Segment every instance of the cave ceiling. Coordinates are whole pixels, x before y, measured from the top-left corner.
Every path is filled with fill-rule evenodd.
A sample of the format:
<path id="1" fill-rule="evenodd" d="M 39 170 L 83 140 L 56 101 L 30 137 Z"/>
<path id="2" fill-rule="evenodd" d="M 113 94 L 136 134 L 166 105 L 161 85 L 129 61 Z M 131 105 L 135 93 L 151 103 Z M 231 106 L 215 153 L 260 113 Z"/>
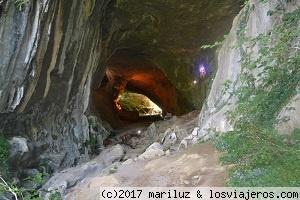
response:
<path id="1" fill-rule="evenodd" d="M 146 95 L 157 104 L 161 106 L 162 110 L 166 112 L 172 112 L 176 114 L 183 114 L 194 109 L 201 109 L 203 103 L 206 97 L 209 80 L 209 75 L 214 71 L 213 66 L 214 50 L 202 50 L 201 46 L 207 44 L 212 44 L 217 41 L 221 41 L 230 30 L 233 19 L 240 10 L 244 0 L 175 0 L 116 0 L 112 14 L 114 17 L 114 27 L 116 31 L 112 33 L 113 37 L 110 41 L 104 41 L 112 49 L 111 54 L 108 59 L 106 75 L 108 78 L 109 83 L 107 87 L 113 102 L 116 102 L 121 93 L 126 89 Z M 199 75 L 199 66 L 202 62 L 206 63 L 206 76 L 201 78 Z"/>
<path id="2" fill-rule="evenodd" d="M 117 0 L 115 13 L 120 25 L 119 41 L 118 48 L 126 48 L 141 53 L 154 56 L 162 51 L 171 52 L 175 54 L 185 53 L 197 55 L 202 45 L 212 43 L 223 38 L 223 35 L 227 34 L 231 26 L 233 18 L 240 11 L 243 0 L 175 0 L 145 0 Z"/>
<path id="3" fill-rule="evenodd" d="M 114 59 L 118 60 L 118 66 L 127 66 L 129 73 L 134 73 L 135 69 L 139 74 L 143 66 L 139 63 L 134 64 L 135 60 L 141 61 L 142 60 L 133 58 L 143 56 L 164 73 L 166 77 L 174 86 L 184 98 L 189 107 L 200 109 L 203 103 L 205 98 L 208 83 L 200 79 L 197 73 L 197 68 L 200 62 L 212 63 L 213 57 L 212 50 L 201 50 L 201 46 L 207 44 L 212 44 L 216 41 L 221 41 L 225 34 L 229 33 L 233 19 L 240 10 L 244 0 L 175 0 L 116 0 L 114 8 L 114 14 L 117 22 L 118 30 L 115 34 L 115 39 L 112 43 L 114 53 L 110 58 L 108 67 L 113 68 Z M 136 87 L 134 83 L 142 83 L 139 81 L 130 81 L 132 88 Z M 139 88 L 152 88 L 147 85 L 136 85 Z M 159 78 L 156 74 L 151 74 L 148 70 L 146 75 Z M 208 74 L 213 71 L 212 66 L 207 66 Z M 123 64 L 120 58 L 124 58 L 125 54 L 128 58 L 123 60 Z M 191 83 L 195 81 L 199 83 L 195 85 Z M 124 74 L 127 70 L 122 70 Z M 150 93 L 146 91 L 144 93 Z"/>

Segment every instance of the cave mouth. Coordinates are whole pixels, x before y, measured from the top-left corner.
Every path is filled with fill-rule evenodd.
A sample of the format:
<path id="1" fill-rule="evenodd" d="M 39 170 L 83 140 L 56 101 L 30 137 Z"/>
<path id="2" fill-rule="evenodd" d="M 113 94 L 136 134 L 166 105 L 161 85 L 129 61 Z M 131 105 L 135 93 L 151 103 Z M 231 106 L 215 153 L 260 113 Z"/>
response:
<path id="1" fill-rule="evenodd" d="M 133 110 L 119 109 L 118 102 L 123 93 L 128 95 L 128 91 L 146 96 L 148 98 L 161 109 L 161 114 L 154 116 L 160 116 L 152 119 L 155 121 L 159 120 L 167 113 L 179 116 L 194 110 L 183 97 L 183 96 L 160 69 L 146 57 L 140 54 L 129 53 L 125 51 L 118 51 L 108 59 L 106 73 L 101 83 L 100 87 L 96 89 L 93 93 L 94 104 L 101 118 L 112 126 L 112 128 L 117 128 L 136 122 L 142 118 L 148 116 L 140 114 L 138 111 Z"/>
<path id="2" fill-rule="evenodd" d="M 117 106 L 119 110 L 123 110 L 137 112 L 139 113 L 139 118 L 146 117 L 151 117 L 158 116 L 162 117 L 162 109 L 150 99 L 146 96 L 145 95 L 125 90 L 120 96 L 117 102 Z"/>

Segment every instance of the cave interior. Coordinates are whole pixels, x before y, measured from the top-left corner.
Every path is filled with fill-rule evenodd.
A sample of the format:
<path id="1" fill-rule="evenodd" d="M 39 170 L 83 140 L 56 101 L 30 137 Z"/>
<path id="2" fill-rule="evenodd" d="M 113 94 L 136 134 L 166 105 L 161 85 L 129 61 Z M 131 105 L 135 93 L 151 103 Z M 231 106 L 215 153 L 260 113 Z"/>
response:
<path id="1" fill-rule="evenodd" d="M 118 103 L 123 93 L 128 91 L 146 96 L 160 108 L 162 117 L 168 113 L 179 116 L 195 110 L 200 110 L 206 98 L 211 77 L 217 69 L 215 62 L 215 48 L 203 49 L 201 45 L 212 44 L 217 41 L 222 41 L 230 29 L 233 18 L 240 11 L 243 1 L 229 0 L 225 2 L 209 1 L 198 2 L 193 0 L 177 3 L 169 1 L 148 3 L 140 1 L 125 2 L 117 1 L 113 8 L 114 16 L 118 22 L 120 28 L 114 39 L 110 44 L 114 50 L 108 57 L 106 64 L 106 70 L 101 82 L 93 92 L 93 99 L 94 105 L 101 118 L 106 121 L 114 128 L 141 120 L 141 112 L 134 110 L 127 110 Z M 155 117 L 155 119 L 160 121 L 161 117 Z"/>

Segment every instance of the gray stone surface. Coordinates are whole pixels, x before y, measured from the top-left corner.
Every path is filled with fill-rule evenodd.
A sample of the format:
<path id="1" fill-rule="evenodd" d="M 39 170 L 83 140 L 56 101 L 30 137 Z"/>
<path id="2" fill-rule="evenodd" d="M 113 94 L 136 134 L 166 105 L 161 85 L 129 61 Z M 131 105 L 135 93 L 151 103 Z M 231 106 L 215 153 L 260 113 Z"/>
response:
<path id="1" fill-rule="evenodd" d="M 26 138 L 18 137 L 13 137 L 12 140 L 9 141 L 10 145 L 10 157 L 13 157 L 17 155 L 17 154 L 22 155 L 27 152 L 29 151 L 29 146 L 28 148 L 27 140 Z"/>
<path id="2" fill-rule="evenodd" d="M 198 135 L 199 138 L 207 139 L 218 133 L 228 132 L 233 130 L 232 126 L 226 118 L 226 111 L 235 109 L 236 99 L 229 93 L 231 92 L 241 85 L 239 78 L 241 72 L 240 51 L 236 48 L 227 48 L 235 45 L 237 41 L 236 34 L 241 19 L 241 15 L 246 11 L 243 9 L 238 16 L 234 19 L 231 31 L 224 43 L 217 51 L 218 66 L 218 70 L 214 78 L 210 92 L 204 105 L 200 113 L 198 125 L 200 128 Z M 255 37 L 260 34 L 267 33 L 273 26 L 276 20 L 275 16 L 266 16 L 261 13 L 266 13 L 270 10 L 274 10 L 277 4 L 272 1 L 262 4 L 257 0 L 250 0 L 248 4 L 253 5 L 253 10 L 250 11 L 249 19 L 245 22 L 247 31 L 246 34 L 249 37 Z M 295 113 L 290 115 L 296 118 L 281 127 L 288 132 L 291 132 L 291 127 L 298 127 L 297 116 L 299 116 Z M 283 6 L 290 11 L 298 7 L 299 7 L 300 2 L 290 3 L 283 2 Z M 232 83 L 228 85 L 228 89 L 226 91 L 224 82 L 229 79 Z M 258 74 L 261 69 L 253 70 L 254 77 Z M 258 52 L 258 47 L 254 47 L 255 51 Z M 295 104 L 293 99 L 290 104 Z M 281 114 L 283 114 L 283 110 Z"/>
<path id="3" fill-rule="evenodd" d="M 95 175 L 98 175 L 102 173 L 110 173 L 110 170 L 115 168 L 115 166 L 111 166 L 115 163 L 118 163 L 124 156 L 125 150 L 120 144 L 113 146 L 102 151 L 100 155 L 96 157 L 92 160 L 81 165 L 64 170 L 60 172 L 55 175 L 48 181 L 47 181 L 43 187 L 46 191 L 51 191 L 56 189 L 61 190 L 61 194 L 65 194 L 70 191 L 77 185 L 82 181 L 87 179 Z"/>
<path id="4" fill-rule="evenodd" d="M 277 118 L 280 122 L 277 126 L 276 124 L 276 129 L 282 134 L 291 134 L 294 130 L 295 129 L 300 128 L 300 94 L 296 94 L 280 112 Z"/>
<path id="5" fill-rule="evenodd" d="M 156 142 L 154 143 L 147 148 L 144 153 L 139 156 L 138 157 L 139 160 L 149 159 L 154 158 L 158 156 L 162 156 L 166 154 L 165 153 L 163 149 L 163 146 Z"/>
<path id="6" fill-rule="evenodd" d="M 102 36 L 104 26 L 98 21 L 102 18 L 110 19 L 103 10 L 108 10 L 108 1 L 99 1 L 97 6 L 90 8 L 94 11 L 91 16 L 86 15 L 88 11 L 84 1 L 71 1 L 66 4 L 61 1 L 29 1 L 23 5 L 20 11 L 15 1 L 1 1 L 0 10 L 0 91 L 0 133 L 11 137 L 19 135 L 27 139 L 28 149 L 17 162 L 18 167 L 11 166 L 16 171 L 37 166 L 41 163 L 47 165 L 47 169 L 52 172 L 76 165 L 81 162 L 89 160 L 90 155 L 97 155 L 101 149 L 102 138 L 109 134 L 108 128 L 104 128 L 100 119 L 92 125 L 88 123 L 88 117 L 97 114 L 90 106 L 91 100 L 91 90 L 100 82 L 105 72 L 104 63 L 109 50 L 101 45 L 103 40 L 109 40 L 110 36 Z M 89 140 L 93 137 L 97 138 L 96 148 Z M 110 30 L 110 25 L 105 27 Z M 97 73 L 97 79 L 93 78 Z"/>

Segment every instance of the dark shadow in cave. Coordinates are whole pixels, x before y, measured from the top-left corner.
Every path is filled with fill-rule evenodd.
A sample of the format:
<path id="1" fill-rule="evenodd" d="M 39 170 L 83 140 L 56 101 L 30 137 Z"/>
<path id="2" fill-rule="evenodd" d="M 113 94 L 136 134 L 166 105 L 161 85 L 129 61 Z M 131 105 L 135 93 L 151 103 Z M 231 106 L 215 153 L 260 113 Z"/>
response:
<path id="1" fill-rule="evenodd" d="M 142 55 L 129 53 L 128 52 L 118 51 L 108 60 L 108 64 L 105 76 L 99 88 L 95 90 L 93 94 L 95 106 L 103 120 L 107 121 L 113 128 L 117 128 L 145 119 L 145 117 L 140 117 L 138 112 L 118 108 L 118 102 L 121 95 L 125 90 L 144 95 L 161 108 L 163 117 L 168 112 L 178 116 L 192 111 L 193 109 L 169 80 L 161 70 L 150 61 Z M 154 116 L 153 121 L 163 119 Z"/>

